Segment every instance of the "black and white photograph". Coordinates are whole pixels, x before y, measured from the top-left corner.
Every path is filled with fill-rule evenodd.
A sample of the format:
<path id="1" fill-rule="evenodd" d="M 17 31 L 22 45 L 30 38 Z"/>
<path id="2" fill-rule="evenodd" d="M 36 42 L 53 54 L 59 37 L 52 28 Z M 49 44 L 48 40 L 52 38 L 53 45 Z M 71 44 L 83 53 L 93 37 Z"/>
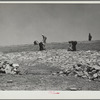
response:
<path id="1" fill-rule="evenodd" d="M 0 3 L 0 91 L 48 91 L 52 94 L 59 94 L 59 92 L 54 92 L 57 91 L 100 91 L 100 4 L 55 4 L 51 4 L 17 3 Z"/>

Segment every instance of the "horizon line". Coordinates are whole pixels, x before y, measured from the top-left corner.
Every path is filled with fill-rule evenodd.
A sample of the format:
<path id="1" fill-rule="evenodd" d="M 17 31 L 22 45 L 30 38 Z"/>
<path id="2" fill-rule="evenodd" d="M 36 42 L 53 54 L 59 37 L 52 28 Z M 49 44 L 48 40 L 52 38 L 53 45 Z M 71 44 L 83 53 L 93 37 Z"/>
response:
<path id="1" fill-rule="evenodd" d="M 15 46 L 19 46 L 32 45 L 33 44 L 34 46 L 34 43 L 27 43 L 23 44 L 19 44 L 9 45 L 0 45 L 0 47 L 6 47 Z M 77 41 L 78 42 L 89 42 L 100 41 L 100 40 L 93 40 L 91 41 L 85 40 L 81 41 Z M 54 41 L 56 42 L 48 42 L 45 44 L 57 43 L 68 43 L 68 41 L 62 42 L 58 42 Z M 77 40 L 68 40 L 71 41 L 75 41 Z"/>

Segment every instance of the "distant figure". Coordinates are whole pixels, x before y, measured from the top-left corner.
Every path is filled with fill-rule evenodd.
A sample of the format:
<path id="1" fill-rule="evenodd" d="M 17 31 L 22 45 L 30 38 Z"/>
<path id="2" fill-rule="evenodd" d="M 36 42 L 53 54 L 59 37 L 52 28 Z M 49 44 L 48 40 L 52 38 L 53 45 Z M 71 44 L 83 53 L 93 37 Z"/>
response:
<path id="1" fill-rule="evenodd" d="M 76 51 L 76 49 L 77 41 L 69 41 L 68 51 Z"/>
<path id="2" fill-rule="evenodd" d="M 89 32 L 88 40 L 91 41 L 92 39 L 92 37 L 90 33 Z"/>
<path id="3" fill-rule="evenodd" d="M 43 39 L 43 43 L 46 43 L 47 37 L 42 34 Z"/>
<path id="4" fill-rule="evenodd" d="M 42 42 L 40 42 L 39 45 L 39 49 L 40 51 L 45 50 L 45 44 Z"/>
<path id="5" fill-rule="evenodd" d="M 38 41 L 34 41 L 34 45 L 38 45 L 39 44 Z"/>
<path id="6" fill-rule="evenodd" d="M 68 51 L 72 51 L 72 44 L 73 43 L 69 42 L 68 49 Z"/>
<path id="7" fill-rule="evenodd" d="M 73 41 L 72 45 L 73 51 L 77 51 L 76 50 L 77 41 Z"/>

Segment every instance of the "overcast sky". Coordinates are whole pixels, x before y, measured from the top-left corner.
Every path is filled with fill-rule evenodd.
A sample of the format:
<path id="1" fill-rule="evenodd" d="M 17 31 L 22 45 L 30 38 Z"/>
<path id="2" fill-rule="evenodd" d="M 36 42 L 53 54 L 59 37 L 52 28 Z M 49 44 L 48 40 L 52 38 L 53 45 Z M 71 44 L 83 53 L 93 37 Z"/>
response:
<path id="1" fill-rule="evenodd" d="M 41 41 L 42 39 L 41 33 L 47 36 L 47 42 L 66 42 L 70 40 L 74 40 L 83 41 L 88 39 L 88 34 L 91 33 L 93 37 L 94 40 L 99 40 L 100 38 L 100 5 L 96 5 L 92 4 L 91 5 L 85 4 L 87 5 L 81 4 L 0 4 L 0 45 L 11 45 L 24 44 L 28 44 L 33 43 L 34 39 L 35 40 Z"/>

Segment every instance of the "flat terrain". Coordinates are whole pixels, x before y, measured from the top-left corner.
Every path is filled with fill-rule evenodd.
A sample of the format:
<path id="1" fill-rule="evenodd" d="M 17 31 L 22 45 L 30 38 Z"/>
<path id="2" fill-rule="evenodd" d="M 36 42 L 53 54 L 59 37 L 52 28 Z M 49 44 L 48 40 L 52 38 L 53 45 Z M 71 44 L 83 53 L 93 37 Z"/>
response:
<path id="1" fill-rule="evenodd" d="M 53 75 L 51 74 L 59 71 L 62 69 L 58 66 L 54 66 L 49 63 L 39 63 L 35 64 L 34 66 L 34 63 L 36 63 L 35 60 L 32 59 L 32 57 L 35 59 L 33 55 L 32 54 L 39 51 L 38 45 L 36 46 L 35 47 L 32 43 L 31 45 L 26 44 L 26 45 L 2 47 L 0 47 L 0 52 L 4 54 L 0 55 L 2 56 L 0 59 L 2 60 L 9 59 L 7 58 L 10 54 L 11 57 L 9 57 L 12 62 L 15 62 L 19 64 L 20 66 L 21 75 L 16 75 L 4 74 L 0 74 L 0 90 L 4 90 L 2 91 L 9 90 L 30 90 L 34 91 L 45 90 L 45 91 L 52 90 L 57 90 L 68 91 L 75 90 L 79 91 L 86 90 L 100 90 L 100 81 L 91 81 L 87 79 L 84 79 L 79 77 L 71 76 Z M 78 42 L 77 49 L 79 51 L 85 51 L 89 50 L 100 51 L 100 41 L 99 40 L 90 42 L 86 41 Z M 66 43 L 50 43 L 46 44 L 47 51 L 49 50 L 57 50 L 61 49 L 63 50 L 67 49 L 68 45 L 67 41 Z M 25 58 L 27 54 L 27 52 L 30 58 Z M 24 55 L 24 56 L 20 58 L 19 54 Z M 13 54 L 15 56 L 14 57 L 12 56 Z M 16 58 L 15 55 L 16 55 L 17 55 Z M 40 51 L 39 53 L 41 54 Z M 53 51 L 49 51 L 51 52 Z M 40 57 L 39 59 L 41 59 Z M 22 53 L 23 52 L 25 53 Z M 30 53 L 31 52 L 33 53 Z"/>

